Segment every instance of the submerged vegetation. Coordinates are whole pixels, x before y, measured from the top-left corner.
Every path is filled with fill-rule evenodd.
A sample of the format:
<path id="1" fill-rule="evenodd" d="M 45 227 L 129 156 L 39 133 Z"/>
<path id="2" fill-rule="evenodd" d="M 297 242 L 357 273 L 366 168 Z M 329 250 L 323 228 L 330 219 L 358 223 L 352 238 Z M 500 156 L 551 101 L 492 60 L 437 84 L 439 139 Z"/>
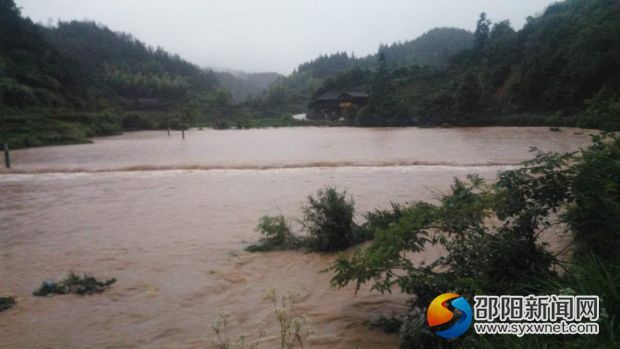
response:
<path id="1" fill-rule="evenodd" d="M 334 188 L 328 188 L 318 191 L 316 198 L 312 196 L 308 196 L 308 204 L 303 209 L 303 228 L 309 234 L 305 244 L 313 251 L 323 251 L 328 252 L 342 250 L 351 246 L 356 242 L 354 217 L 355 209 L 355 205 L 352 198 L 347 195 L 346 191 L 341 193 Z"/>
<path id="2" fill-rule="evenodd" d="M 101 281 L 88 274 L 81 276 L 74 274 L 72 271 L 65 279 L 59 282 L 55 282 L 45 281 L 38 289 L 33 292 L 33 295 L 42 297 L 56 294 L 61 295 L 66 294 L 89 295 L 103 292 L 116 282 L 114 278 Z"/>
<path id="3" fill-rule="evenodd" d="M 0 297 L 0 312 L 7 310 L 14 306 L 16 303 L 14 297 L 8 296 L 4 296 Z"/>
<path id="4" fill-rule="evenodd" d="M 297 249 L 319 252 L 331 252 L 343 250 L 372 238 L 366 226 L 359 226 L 354 222 L 355 206 L 353 199 L 345 192 L 339 192 L 336 188 L 328 187 L 318 191 L 315 197 L 310 195 L 306 206 L 302 208 L 303 217 L 300 221 L 304 235 L 293 233 L 291 225 L 284 216 L 262 216 L 256 229 L 263 237 L 255 244 L 249 246 L 245 249 L 252 252 L 261 252 L 278 250 Z"/>
<path id="5" fill-rule="evenodd" d="M 259 252 L 281 250 L 295 249 L 301 246 L 301 239 L 297 236 L 293 234 L 290 224 L 283 215 L 276 216 L 262 216 L 256 228 L 256 231 L 261 233 L 262 237 L 257 243 L 246 247 L 246 250 L 252 252 Z"/>
<path id="6" fill-rule="evenodd" d="M 304 348 L 304 342 L 310 334 L 306 317 L 297 311 L 296 306 L 300 295 L 290 292 L 283 296 L 279 297 L 275 289 L 270 289 L 263 298 L 272 304 L 274 314 L 280 330 L 278 338 L 280 349 L 287 349 Z M 258 334 L 258 338 L 251 343 L 247 345 L 247 339 L 244 335 L 234 338 L 229 337 L 230 317 L 228 313 L 220 313 L 211 328 L 215 336 L 215 340 L 211 340 L 212 344 L 219 349 L 259 349 L 260 343 L 266 336 L 265 324 L 259 324 Z"/>
<path id="7" fill-rule="evenodd" d="M 535 337 L 536 347 L 592 347 L 617 345 L 618 326 L 620 285 L 617 249 L 620 215 L 620 141 L 615 135 L 595 136 L 593 145 L 583 151 L 569 154 L 538 153 L 535 159 L 524 163 L 522 168 L 501 173 L 497 183 L 489 184 L 474 175 L 466 181 L 455 180 L 450 193 L 442 197 L 438 204 L 414 203 L 405 207 L 394 206 L 392 212 L 383 211 L 374 218 L 381 223 L 376 225 L 372 244 L 349 257 L 340 256 L 330 269 L 333 273 L 332 286 L 341 287 L 353 282 L 359 287 L 370 282 L 374 291 L 390 292 L 394 287 L 412 295 L 409 312 L 401 327 L 401 348 L 431 348 L 444 346 L 493 347 L 508 345 L 516 347 L 532 345 L 530 337 L 519 339 L 496 337 L 467 336 L 456 342 L 446 342 L 429 330 L 425 321 L 426 307 L 435 296 L 450 290 L 470 298 L 477 294 L 499 295 L 504 294 L 518 295 L 558 293 L 566 289 L 600 296 L 608 317 L 601 319 L 602 333 L 595 337 L 545 336 Z M 574 233 L 574 254 L 569 262 L 563 261 L 551 252 L 539 236 L 544 232 L 563 235 L 561 225 L 567 225 Z M 427 264 L 415 265 L 410 255 L 422 252 L 430 245 L 439 245 L 446 251 L 445 255 Z"/>
<path id="8" fill-rule="evenodd" d="M 450 192 L 439 198 L 438 203 L 417 202 L 406 204 L 392 204 L 390 209 L 376 210 L 365 215 L 365 223 L 360 226 L 353 223 L 354 207 L 352 199 L 332 188 L 319 191 L 317 197 L 310 197 L 301 222 L 309 235 L 303 239 L 293 234 L 289 224 L 283 216 L 261 218 L 258 228 L 265 237 L 254 251 L 299 248 L 316 251 L 338 251 L 370 238 L 372 243 L 348 255 L 340 255 L 329 269 L 333 274 L 332 287 L 342 287 L 354 282 L 358 291 L 363 284 L 370 283 L 373 291 L 391 293 L 394 288 L 411 295 L 408 312 L 392 319 L 382 318 L 375 325 L 393 332 L 399 330 L 402 348 L 466 347 L 471 348 L 509 347 L 518 348 L 614 347 L 619 344 L 620 292 L 620 261 L 618 257 L 620 221 L 620 140 L 615 134 L 593 135 L 593 144 L 582 151 L 564 154 L 537 152 L 534 159 L 524 162 L 522 168 L 501 172 L 498 182 L 488 183 L 473 174 L 465 180 L 455 180 Z M 480 336 L 473 333 L 455 341 L 446 341 L 435 335 L 426 324 L 426 308 L 433 298 L 448 291 L 460 294 L 470 299 L 475 295 L 581 294 L 600 296 L 603 313 L 599 321 L 601 332 L 598 336 Z M 424 264 L 415 264 L 410 257 L 434 245 L 440 246 L 445 252 L 441 257 Z M 571 252 L 561 257 L 552 252 L 542 234 L 548 239 L 556 240 L 569 233 L 572 239 L 565 248 Z"/>

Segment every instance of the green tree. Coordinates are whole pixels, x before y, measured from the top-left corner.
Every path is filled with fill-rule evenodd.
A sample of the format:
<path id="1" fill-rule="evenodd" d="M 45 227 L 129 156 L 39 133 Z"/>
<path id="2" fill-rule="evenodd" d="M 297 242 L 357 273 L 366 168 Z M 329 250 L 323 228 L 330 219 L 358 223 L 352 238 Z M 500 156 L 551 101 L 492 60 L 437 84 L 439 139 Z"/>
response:
<path id="1" fill-rule="evenodd" d="M 491 23 L 492 23 L 487 17 L 486 13 L 482 12 L 477 22 L 476 29 L 474 33 L 474 49 L 479 51 L 482 49 L 489 39 Z"/>
<path id="2" fill-rule="evenodd" d="M 329 187 L 323 190 L 319 190 L 316 197 L 312 196 L 308 196 L 308 205 L 303 208 L 303 217 L 302 221 L 304 229 L 309 234 L 308 241 L 309 249 L 328 252 L 342 250 L 351 246 L 355 243 L 356 239 L 354 233 L 355 225 L 353 219 L 355 208 L 353 200 L 348 196 L 346 192 L 339 192 L 334 188 Z"/>

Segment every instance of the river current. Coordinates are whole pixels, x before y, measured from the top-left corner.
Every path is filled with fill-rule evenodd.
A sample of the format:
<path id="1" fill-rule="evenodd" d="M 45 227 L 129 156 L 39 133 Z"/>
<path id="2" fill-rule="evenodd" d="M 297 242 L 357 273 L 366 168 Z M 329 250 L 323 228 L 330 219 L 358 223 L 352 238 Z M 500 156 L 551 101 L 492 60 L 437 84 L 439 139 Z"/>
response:
<path id="1" fill-rule="evenodd" d="M 274 347 L 277 330 L 271 306 L 262 297 L 269 288 L 299 293 L 298 311 L 306 315 L 312 332 L 307 341 L 308 348 L 398 348 L 398 338 L 369 327 L 369 321 L 379 316 L 389 316 L 404 309 L 407 297 L 398 293 L 380 295 L 364 287 L 356 296 L 354 287 L 330 289 L 330 273 L 319 273 L 334 261 L 336 255 L 295 252 L 247 253 L 242 248 L 260 238 L 254 229 L 261 215 L 281 213 L 293 220 L 298 217 L 307 196 L 328 185 L 348 191 L 355 199 L 359 222 L 364 212 L 398 202 L 435 199 L 448 189 L 453 180 L 473 173 L 494 181 L 499 171 L 509 169 L 532 157 L 531 148 L 561 152 L 576 150 L 588 144 L 590 131 L 569 129 L 551 133 L 548 128 L 460 128 L 438 129 L 402 128 L 284 128 L 247 130 L 189 130 L 184 141 L 178 132 L 148 131 L 95 139 L 93 144 L 46 147 L 13 151 L 13 170 L 0 170 L 0 294 L 16 295 L 18 305 L 0 314 L 0 348 L 173 347 L 212 347 L 210 326 L 220 311 L 230 313 L 230 337 L 245 335 L 254 339 L 260 322 L 267 323 L 268 334 L 262 347 Z M 115 278 L 119 281 L 103 294 L 84 297 L 77 296 L 33 297 L 32 292 L 44 280 L 61 279 L 70 271 Z M 434 257 L 441 252 L 432 250 L 415 258 L 420 262 Z"/>

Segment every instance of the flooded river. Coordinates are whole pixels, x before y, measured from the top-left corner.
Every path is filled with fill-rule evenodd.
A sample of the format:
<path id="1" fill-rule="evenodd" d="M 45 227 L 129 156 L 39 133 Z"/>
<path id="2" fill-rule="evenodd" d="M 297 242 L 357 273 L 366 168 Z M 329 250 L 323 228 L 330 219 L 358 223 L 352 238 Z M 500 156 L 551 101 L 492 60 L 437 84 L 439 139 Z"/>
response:
<path id="1" fill-rule="evenodd" d="M 398 337 L 369 329 L 369 319 L 401 310 L 406 297 L 398 294 L 384 295 L 369 292 L 367 286 L 355 297 L 353 287 L 337 290 L 329 289 L 330 274 L 318 273 L 333 262 L 335 255 L 286 252 L 251 254 L 243 251 L 243 247 L 259 238 L 254 228 L 261 215 L 281 213 L 290 218 L 298 217 L 306 196 L 329 184 L 352 193 L 359 213 L 394 202 L 430 200 L 446 190 L 453 178 L 475 173 L 492 180 L 500 171 L 531 157 L 530 146 L 550 151 L 574 150 L 589 143 L 588 133 L 570 129 L 552 133 L 546 128 L 467 128 L 441 129 L 284 128 L 276 129 L 213 131 L 189 130 L 184 141 L 176 131 L 169 137 L 165 131 L 128 133 L 121 136 L 96 139 L 93 144 L 50 147 L 13 151 L 14 170 L 0 172 L 0 293 L 17 296 L 18 305 L 0 314 L 0 348 L 172 347 L 212 348 L 210 325 L 219 312 L 230 312 L 231 336 L 244 334 L 253 339 L 260 321 L 267 323 L 270 336 L 277 333 L 271 307 L 261 297 L 273 286 L 281 293 L 292 291 L 300 293 L 299 311 L 307 315 L 312 333 L 307 342 L 307 348 L 397 348 Z M 45 280 L 63 278 L 69 271 L 119 279 L 108 292 L 91 297 L 59 296 L 38 299 L 30 294 Z M 268 336 L 262 348 L 275 347 L 275 339 Z"/>

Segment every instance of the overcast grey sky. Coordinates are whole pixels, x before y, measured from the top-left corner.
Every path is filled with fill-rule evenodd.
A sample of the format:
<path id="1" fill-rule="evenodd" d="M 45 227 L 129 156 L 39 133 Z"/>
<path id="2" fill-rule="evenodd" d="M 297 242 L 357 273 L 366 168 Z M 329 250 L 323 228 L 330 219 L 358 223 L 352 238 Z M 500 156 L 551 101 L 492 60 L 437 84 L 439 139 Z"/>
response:
<path id="1" fill-rule="evenodd" d="M 508 19 L 517 29 L 522 27 L 527 16 L 540 13 L 553 0 L 319 0 L 15 0 L 23 14 L 38 22 L 46 23 L 50 20 L 90 19 L 106 25 L 113 30 L 127 32 L 150 45 L 163 48 L 201 66 L 250 71 L 275 71 L 289 74 L 297 65 L 321 54 L 342 51 L 352 52 L 360 56 L 375 52 L 379 44 L 412 39 L 434 27 L 449 26 L 473 30 L 479 13 L 485 11 L 493 21 Z"/>

